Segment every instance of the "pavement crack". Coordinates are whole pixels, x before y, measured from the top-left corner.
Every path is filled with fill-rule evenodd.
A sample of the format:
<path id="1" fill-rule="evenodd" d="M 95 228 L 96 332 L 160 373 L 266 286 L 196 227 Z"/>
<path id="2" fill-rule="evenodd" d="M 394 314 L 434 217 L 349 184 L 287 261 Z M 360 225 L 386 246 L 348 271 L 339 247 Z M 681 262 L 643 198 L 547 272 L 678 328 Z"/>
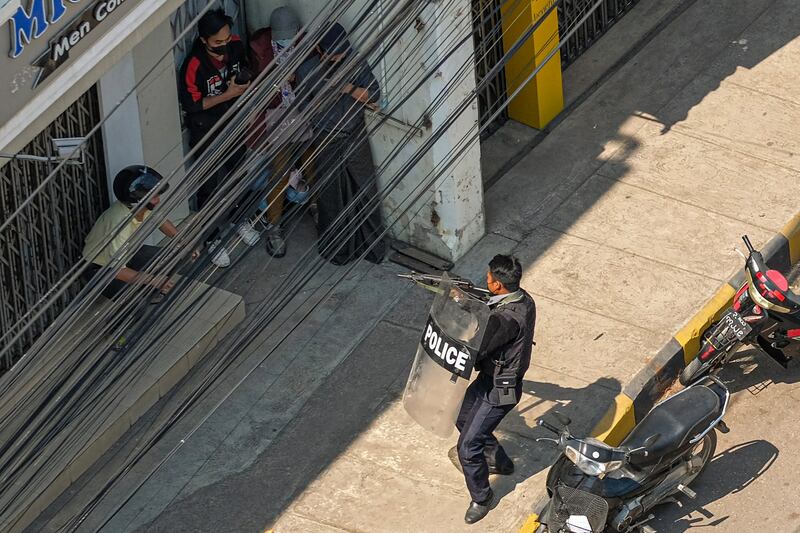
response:
<path id="1" fill-rule="evenodd" d="M 595 310 L 579 306 L 572 302 L 568 302 L 546 295 L 542 293 L 538 293 L 532 290 L 527 290 L 527 292 L 533 296 L 554 302 L 583 311 L 598 316 L 606 318 L 613 321 L 651 333 L 658 334 L 659 331 L 623 320 L 618 317 L 605 314 L 598 312 Z"/>
<path id="2" fill-rule="evenodd" d="M 360 530 L 345 528 L 341 526 L 328 521 L 325 521 L 317 519 L 300 512 L 291 509 L 288 513 L 304 520 L 333 529 L 346 533 L 364 533 Z M 270 528 L 266 531 L 272 531 Z"/>
<path id="3" fill-rule="evenodd" d="M 778 167 L 796 174 L 800 171 L 800 169 L 783 164 L 775 159 L 768 159 L 755 154 L 734 149 L 697 134 L 695 132 L 708 133 L 701 130 L 697 130 L 686 126 L 680 125 L 673 127 L 671 131 L 689 138 L 702 141 L 712 145 L 749 158 L 764 163 Z M 744 142 L 723 137 L 736 143 Z M 721 136 L 709 133 L 713 137 L 719 138 Z M 755 145 L 763 148 L 763 145 L 757 144 Z"/>
<path id="4" fill-rule="evenodd" d="M 381 322 L 407 331 L 422 331 L 419 327 L 410 326 L 406 324 L 401 324 L 389 319 L 383 319 L 379 321 Z"/>
<path id="5" fill-rule="evenodd" d="M 755 88 L 747 86 L 735 81 L 729 79 L 725 79 L 720 82 L 722 83 L 732 85 L 747 91 L 752 92 L 773 98 L 789 104 L 795 107 L 800 107 L 800 102 L 786 98 L 770 92 Z"/>
<path id="6" fill-rule="evenodd" d="M 703 210 L 705 212 L 711 213 L 728 219 L 734 221 L 749 225 L 755 228 L 770 232 L 778 231 L 774 228 L 770 228 L 759 225 L 752 222 L 733 217 L 726 213 L 715 210 L 711 208 L 695 204 L 674 196 L 667 195 L 662 192 L 658 191 L 633 183 L 624 180 L 618 177 L 603 174 L 601 171 L 596 172 L 600 177 L 628 186 L 653 194 L 662 198 L 672 200 L 683 205 Z M 720 147 L 727 151 L 731 151 L 726 148 Z"/>
<path id="7" fill-rule="evenodd" d="M 606 247 L 619 252 L 624 253 L 637 258 L 649 261 L 693 275 L 722 283 L 727 282 L 727 279 L 718 278 L 711 276 L 669 263 L 659 259 L 642 255 L 625 249 L 619 248 L 610 244 L 597 241 L 577 235 L 546 225 L 542 226 L 552 231 L 597 245 Z"/>

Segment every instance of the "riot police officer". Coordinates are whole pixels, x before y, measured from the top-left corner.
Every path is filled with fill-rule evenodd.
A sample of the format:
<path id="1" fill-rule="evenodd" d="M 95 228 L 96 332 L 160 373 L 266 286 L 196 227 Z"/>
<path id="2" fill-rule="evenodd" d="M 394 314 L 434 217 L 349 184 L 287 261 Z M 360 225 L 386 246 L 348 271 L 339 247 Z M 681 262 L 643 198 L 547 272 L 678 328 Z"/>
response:
<path id="1" fill-rule="evenodd" d="M 487 286 L 493 296 L 488 300 L 492 311 L 475 367 L 479 370 L 478 377 L 467 389 L 456 423 L 460 436 L 456 447 L 450 450 L 450 459 L 464 474 L 472 500 L 465 515 L 465 523 L 472 524 L 484 518 L 493 504 L 494 496 L 489 483 L 489 474 L 509 475 L 515 470 L 513 463 L 493 434 L 498 425 L 520 400 L 524 375 L 530 364 L 536 313 L 535 302 L 520 286 L 522 268 L 518 259 L 505 255 L 497 255 L 490 261 L 487 276 Z"/>

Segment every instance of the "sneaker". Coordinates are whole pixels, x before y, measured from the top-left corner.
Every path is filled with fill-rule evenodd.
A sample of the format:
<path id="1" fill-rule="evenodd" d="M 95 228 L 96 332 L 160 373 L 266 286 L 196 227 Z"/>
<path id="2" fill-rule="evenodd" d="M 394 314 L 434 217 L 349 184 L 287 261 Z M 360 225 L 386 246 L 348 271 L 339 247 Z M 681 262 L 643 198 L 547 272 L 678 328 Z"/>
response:
<path id="1" fill-rule="evenodd" d="M 266 249 L 269 255 L 278 258 L 283 257 L 286 252 L 286 243 L 282 234 L 281 228 L 279 226 L 271 225 L 266 232 Z"/>
<path id="2" fill-rule="evenodd" d="M 212 254 L 212 263 L 216 266 L 220 268 L 227 268 L 231 262 L 230 257 L 226 250 L 221 246 L 221 239 L 209 244 L 208 247 L 209 254 Z M 215 253 L 216 249 L 218 251 Z"/>
<path id="3" fill-rule="evenodd" d="M 255 216 L 251 224 L 255 231 L 259 233 L 264 233 L 270 228 L 271 224 L 267 220 L 266 213 L 259 211 Z"/>
<path id="4" fill-rule="evenodd" d="M 319 216 L 318 211 L 318 207 L 316 202 L 312 202 L 314 203 L 309 204 L 308 211 L 314 221 L 315 225 L 318 225 Z"/>
<path id="5" fill-rule="evenodd" d="M 111 347 L 111 350 L 118 353 L 124 351 L 127 346 L 127 338 L 123 335 L 118 338 Z"/>
<path id="6" fill-rule="evenodd" d="M 252 247 L 260 240 L 260 236 L 259 232 L 254 229 L 252 225 L 249 221 L 245 221 L 238 227 L 237 232 L 238 234 L 246 245 Z"/>

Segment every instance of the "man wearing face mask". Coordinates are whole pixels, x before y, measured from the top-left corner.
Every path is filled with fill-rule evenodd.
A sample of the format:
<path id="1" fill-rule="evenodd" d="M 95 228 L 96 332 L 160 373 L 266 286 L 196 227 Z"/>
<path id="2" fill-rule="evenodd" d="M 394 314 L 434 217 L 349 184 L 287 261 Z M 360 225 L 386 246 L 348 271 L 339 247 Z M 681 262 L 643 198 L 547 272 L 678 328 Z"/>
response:
<path id="1" fill-rule="evenodd" d="M 385 254 L 385 244 L 382 240 L 383 224 L 378 206 L 375 166 L 369 142 L 366 136 L 365 108 L 377 109 L 381 93 L 379 85 L 367 62 L 350 44 L 345 28 L 335 22 L 316 46 L 319 55 L 304 62 L 296 73 L 299 90 L 306 99 L 318 93 L 324 101 L 321 109 L 311 119 L 320 152 L 315 161 L 317 172 L 317 228 L 319 236 L 318 248 L 322 256 L 334 264 L 341 265 L 358 258 L 370 248 L 364 257 L 369 261 L 380 264 Z"/>
<path id="2" fill-rule="evenodd" d="M 485 517 L 494 502 L 494 496 L 489 483 L 489 474 L 510 475 L 514 470 L 514 465 L 493 433 L 503 419 L 520 400 L 524 375 L 530 364 L 537 307 L 530 295 L 520 287 L 522 268 L 517 258 L 505 255 L 497 255 L 490 261 L 487 276 L 487 286 L 492 295 L 488 303 L 492 310 L 475 367 L 480 373 L 467 390 L 455 424 L 460 434 L 457 445 L 450 450 L 449 457 L 455 466 L 463 472 L 472 500 L 465 515 L 465 523 L 472 524 Z"/>
<path id="3" fill-rule="evenodd" d="M 198 37 L 183 64 L 180 75 L 180 100 L 186 116 L 186 122 L 190 135 L 190 147 L 196 147 L 238 98 L 249 86 L 250 73 L 247 69 L 246 49 L 239 37 L 231 33 L 232 19 L 219 8 L 205 13 L 198 22 Z M 221 180 L 232 171 L 244 154 L 244 150 L 237 150 L 228 157 L 221 169 L 209 177 L 198 190 L 196 197 L 198 211 L 204 207 L 219 185 Z M 219 231 L 215 230 L 209 239 L 209 251 L 214 254 L 212 261 L 219 267 L 225 267 L 231 264 L 227 252 L 219 246 L 216 236 Z M 239 226 L 238 232 L 244 243 L 252 247 L 259 239 L 259 235 L 247 221 Z"/>

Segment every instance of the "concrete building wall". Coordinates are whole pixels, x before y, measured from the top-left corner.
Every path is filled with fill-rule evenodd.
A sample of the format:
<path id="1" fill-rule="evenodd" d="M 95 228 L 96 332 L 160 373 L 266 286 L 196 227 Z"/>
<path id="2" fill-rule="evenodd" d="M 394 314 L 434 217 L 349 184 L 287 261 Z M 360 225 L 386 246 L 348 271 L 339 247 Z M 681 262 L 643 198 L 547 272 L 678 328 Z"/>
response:
<path id="1" fill-rule="evenodd" d="M 168 54 L 161 60 L 160 56 L 172 45 L 173 37 L 169 21 L 165 20 L 144 40 L 132 52 L 136 80 L 145 80 L 137 90 L 139 104 L 138 108 L 141 131 L 143 162 L 162 172 L 165 176 L 174 171 L 174 179 L 184 178 L 184 147 L 180 117 L 181 113 L 177 90 L 176 67 L 173 54 Z M 189 214 L 187 202 L 170 215 L 173 221 L 180 221 Z M 147 73 L 156 65 L 152 73 Z"/>
<path id="2" fill-rule="evenodd" d="M 154 168 L 167 177 L 174 172 L 177 180 L 185 175 L 183 163 L 184 157 L 179 105 L 177 93 L 175 64 L 172 53 L 162 57 L 173 40 L 169 21 L 165 20 L 105 74 L 98 82 L 103 115 L 108 117 L 103 126 L 103 133 L 110 200 L 115 201 L 111 187 L 115 175 L 124 167 L 136 164 L 145 164 Z M 175 210 L 171 216 L 172 221 L 180 221 L 188 215 L 188 202 Z"/>

